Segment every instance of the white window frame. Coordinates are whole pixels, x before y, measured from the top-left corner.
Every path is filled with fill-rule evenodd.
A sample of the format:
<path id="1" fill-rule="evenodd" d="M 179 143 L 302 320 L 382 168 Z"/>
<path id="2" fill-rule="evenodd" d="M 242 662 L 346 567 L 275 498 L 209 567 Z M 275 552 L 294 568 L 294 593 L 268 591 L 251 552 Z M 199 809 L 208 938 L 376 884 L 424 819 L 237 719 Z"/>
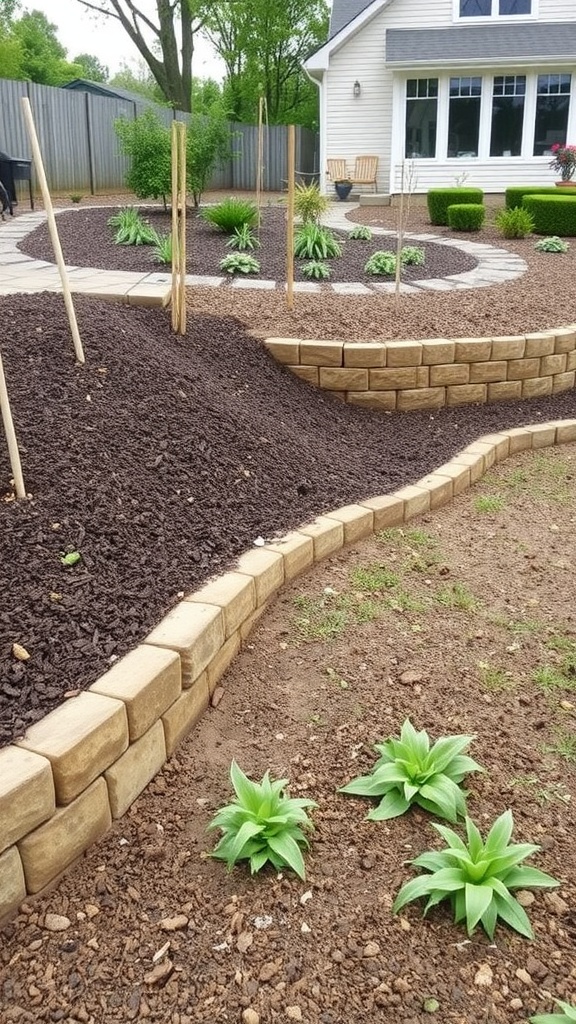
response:
<path id="1" fill-rule="evenodd" d="M 499 9 L 499 0 L 491 0 L 491 14 L 482 16 L 470 17 L 460 17 L 460 0 L 453 0 L 453 22 L 460 24 L 485 24 L 494 22 L 501 23 L 515 23 L 537 19 L 539 14 L 539 0 L 531 0 L 531 13 L 522 15 L 501 15 L 498 13 Z"/>

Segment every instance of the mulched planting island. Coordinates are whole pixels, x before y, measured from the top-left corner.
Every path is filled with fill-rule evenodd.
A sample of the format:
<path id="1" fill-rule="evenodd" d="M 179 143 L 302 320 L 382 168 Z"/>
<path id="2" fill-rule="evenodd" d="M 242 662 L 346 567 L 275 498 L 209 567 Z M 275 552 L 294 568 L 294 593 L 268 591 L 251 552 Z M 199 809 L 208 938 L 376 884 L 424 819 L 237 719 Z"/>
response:
<path id="1" fill-rule="evenodd" d="M 432 471 L 481 434 L 502 428 L 574 416 L 574 393 L 524 402 L 391 417 L 349 407 L 294 378 L 231 318 L 192 317 L 184 340 L 171 334 L 168 313 L 77 298 L 76 303 L 87 364 L 76 367 L 62 299 L 54 294 L 2 298 L 0 312 L 4 329 L 2 352 L 30 501 L 15 502 L 9 483 L 9 462 L 0 436 L 0 740 L 7 743 L 75 690 L 89 685 L 117 659 L 142 640 L 179 597 L 226 568 L 260 536 L 268 539 L 311 520 L 316 514 L 398 488 Z M 14 642 L 24 647 L 31 657 L 23 662 L 12 655 Z M 80 562 L 67 568 L 60 559 L 69 553 L 80 552 Z"/>
<path id="2" fill-rule="evenodd" d="M 576 1002 L 576 856 L 574 846 L 576 819 L 575 621 L 573 603 L 576 444 L 510 459 L 449 507 L 347 550 L 284 590 L 222 682 L 219 701 L 129 811 L 52 892 L 25 905 L 0 940 L 0 1014 L 3 1024 L 104 1024 L 146 1020 L 166 1024 L 267 1024 L 300 1021 L 306 1024 L 427 1024 L 524 1024 L 532 1014 L 553 1011 L 553 998 Z M 406 715 L 433 737 L 461 733 L 475 736 L 470 752 L 486 771 L 467 777 L 469 812 L 483 832 L 509 806 L 516 821 L 512 841 L 535 843 L 542 849 L 526 862 L 557 877 L 560 888 L 519 893 L 536 935 L 533 942 L 499 924 L 492 942 L 478 929 L 469 940 L 443 904 L 423 919 L 421 900 L 393 917 L 391 905 L 401 885 L 417 873 L 406 861 L 443 844 L 426 812 L 416 808 L 386 823 L 364 820 L 372 801 L 336 793 L 337 787 L 374 767 L 373 744 L 397 733 Z M 317 801 L 305 883 L 287 870 L 281 877 L 267 869 L 252 879 L 245 864 L 227 874 L 225 864 L 208 858 L 217 836 L 205 830 L 216 809 L 230 800 L 229 767 L 233 757 L 253 779 L 270 769 L 275 778 L 289 777 L 291 794 Z"/>
<path id="3" fill-rule="evenodd" d="M 86 208 L 59 214 L 57 223 L 66 262 L 70 265 L 148 272 L 170 272 L 169 266 L 152 262 L 152 247 L 115 245 L 114 230 L 106 224 L 113 211 Z M 228 234 L 217 230 L 200 216 L 190 211 L 188 218 L 187 245 L 187 271 L 191 274 L 224 276 L 229 284 L 233 276 L 219 269 L 220 260 L 234 251 L 227 247 Z M 250 252 L 259 262 L 261 268 L 259 274 L 233 275 L 241 278 L 274 280 L 281 289 L 286 279 L 286 213 L 284 209 L 263 209 L 259 248 Z M 331 271 L 330 282 L 392 282 L 393 276 L 372 276 L 364 273 L 364 264 L 374 251 L 395 249 L 395 240 L 374 236 L 371 241 L 349 240 L 344 232 L 333 232 L 343 246 L 342 257 L 325 260 Z M 417 244 L 425 250 L 425 263 L 421 266 L 408 266 L 403 269 L 401 281 L 440 277 L 473 269 L 478 264 L 474 258 L 459 250 L 427 243 Z M 53 251 L 47 225 L 41 225 L 18 246 L 22 251 L 36 258 L 53 262 Z M 171 231 L 171 216 L 156 208 L 141 208 L 141 214 L 161 235 Z M 306 280 L 300 268 L 307 261 L 298 259 L 295 263 L 295 280 Z"/>

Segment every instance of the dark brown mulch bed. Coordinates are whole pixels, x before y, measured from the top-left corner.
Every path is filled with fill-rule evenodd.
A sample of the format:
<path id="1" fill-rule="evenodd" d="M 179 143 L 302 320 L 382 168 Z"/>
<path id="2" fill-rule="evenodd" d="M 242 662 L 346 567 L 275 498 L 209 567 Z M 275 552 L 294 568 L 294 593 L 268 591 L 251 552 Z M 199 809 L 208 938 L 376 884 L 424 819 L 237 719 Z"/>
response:
<path id="1" fill-rule="evenodd" d="M 139 271 L 167 271 L 167 266 L 151 262 L 152 249 L 148 246 L 119 246 L 114 243 L 112 229 L 106 224 L 113 210 L 107 209 L 78 209 L 58 215 L 58 226 L 65 258 L 68 265 Z M 232 251 L 226 245 L 228 236 L 216 230 L 199 216 L 190 213 L 188 225 L 187 268 L 189 274 L 223 275 L 219 265 L 221 259 Z M 246 276 L 250 279 L 266 279 L 284 283 L 286 274 L 286 234 L 285 213 L 284 209 L 265 209 L 260 235 L 261 247 L 253 253 L 261 264 L 260 274 Z M 343 244 L 343 257 L 327 261 L 331 271 L 330 282 L 391 281 L 390 277 L 375 277 L 364 273 L 364 265 L 373 251 L 395 249 L 395 240 L 390 237 L 374 236 L 370 242 L 346 239 L 346 234 L 334 232 Z M 402 281 L 441 277 L 474 269 L 477 260 L 457 249 L 428 243 L 420 246 L 425 249 L 426 259 L 424 266 L 408 266 L 403 270 Z M 18 246 L 22 251 L 36 258 L 53 261 L 53 251 L 47 226 L 42 224 Z M 161 235 L 171 230 L 171 218 L 157 207 L 141 211 Z M 306 280 L 300 268 L 305 261 L 299 260 L 295 262 L 295 280 Z"/>
<path id="2" fill-rule="evenodd" d="M 439 465 L 483 432 L 575 414 L 573 393 L 541 400 L 391 417 L 355 409 L 303 384 L 272 360 L 233 318 L 191 317 L 185 340 L 172 336 L 166 312 L 77 299 L 77 309 L 88 363 L 75 368 L 63 303 L 57 295 L 3 297 L 0 304 L 4 333 L 2 349 L 30 502 L 11 502 L 7 455 L 0 435 L 0 494 L 0 558 L 0 742 L 7 742 L 59 703 L 67 692 L 87 685 L 145 636 L 178 597 L 228 565 L 260 535 L 268 538 L 310 520 L 315 514 L 413 482 Z M 60 562 L 61 552 L 79 550 L 81 562 L 68 570 Z M 30 651 L 30 661 L 16 661 L 11 652 L 15 641 Z"/>

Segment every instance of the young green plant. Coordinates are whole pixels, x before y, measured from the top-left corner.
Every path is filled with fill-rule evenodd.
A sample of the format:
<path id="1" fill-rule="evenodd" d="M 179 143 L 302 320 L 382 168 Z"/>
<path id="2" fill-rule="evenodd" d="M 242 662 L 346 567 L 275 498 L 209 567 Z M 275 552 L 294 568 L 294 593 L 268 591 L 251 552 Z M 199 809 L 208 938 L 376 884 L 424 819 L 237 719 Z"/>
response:
<path id="1" fill-rule="evenodd" d="M 499 918 L 522 935 L 533 939 L 533 931 L 524 909 L 512 894 L 512 890 L 545 887 L 556 887 L 559 883 L 553 877 L 533 867 L 521 866 L 521 862 L 539 850 L 538 846 L 526 843 L 509 845 L 513 829 L 513 813 L 508 809 L 493 823 L 484 843 L 478 829 L 469 817 L 465 819 L 467 844 L 450 828 L 436 823 L 432 825 L 445 841 L 447 848 L 440 851 L 427 851 L 410 862 L 428 872 L 408 882 L 402 887 L 393 905 L 393 911 L 397 914 L 407 903 L 425 896 L 429 897 L 423 913 L 446 899 L 452 904 L 455 923 L 465 922 L 468 935 L 472 935 L 479 923 L 491 940 Z"/>
<path id="2" fill-rule="evenodd" d="M 529 1018 L 530 1024 L 571 1024 L 571 1022 L 576 1022 L 576 1006 L 572 1005 L 560 1000 L 555 999 L 554 1002 L 562 1011 L 561 1013 L 543 1014 L 536 1015 Z"/>
<path id="3" fill-rule="evenodd" d="M 231 274 L 237 273 L 250 274 L 258 274 L 260 271 L 260 262 L 253 256 L 246 253 L 231 253 L 222 259 L 219 265 L 221 269 Z"/>
<path id="4" fill-rule="evenodd" d="M 248 224 L 243 224 L 242 226 L 235 228 L 234 232 L 226 243 L 227 247 L 235 249 L 239 251 L 253 250 L 260 246 L 260 242 L 254 235 Z"/>
<path id="5" fill-rule="evenodd" d="M 417 732 L 407 718 L 401 729 L 400 738 L 391 738 L 374 747 L 381 755 L 371 775 L 358 777 L 338 790 L 352 795 L 382 798 L 379 804 L 368 813 L 367 818 L 374 821 L 390 819 L 402 815 L 411 805 L 416 804 L 428 811 L 451 822 L 455 822 L 466 814 L 466 793 L 459 786 L 467 773 L 483 770 L 473 759 L 463 753 L 469 746 L 474 737 L 463 735 L 439 738 L 431 747 L 427 731 Z"/>
<path id="6" fill-rule="evenodd" d="M 342 246 L 333 234 L 326 228 L 312 222 L 307 222 L 297 229 L 294 240 L 294 254 L 296 258 L 312 260 L 324 260 L 328 258 L 338 257 L 342 256 Z"/>
<path id="7" fill-rule="evenodd" d="M 301 879 L 305 879 L 305 867 L 301 848 L 307 849 L 309 844 L 303 830 L 313 830 L 313 824 L 305 810 L 317 806 L 312 800 L 287 798 L 284 794 L 288 779 L 271 781 L 268 770 L 260 783 L 249 780 L 234 760 L 230 769 L 230 778 L 237 797 L 232 802 L 217 812 L 208 827 L 221 829 L 223 834 L 212 853 L 213 858 L 224 860 L 230 871 L 239 860 L 249 860 L 252 875 L 256 873 L 269 861 L 277 871 L 290 867 Z"/>

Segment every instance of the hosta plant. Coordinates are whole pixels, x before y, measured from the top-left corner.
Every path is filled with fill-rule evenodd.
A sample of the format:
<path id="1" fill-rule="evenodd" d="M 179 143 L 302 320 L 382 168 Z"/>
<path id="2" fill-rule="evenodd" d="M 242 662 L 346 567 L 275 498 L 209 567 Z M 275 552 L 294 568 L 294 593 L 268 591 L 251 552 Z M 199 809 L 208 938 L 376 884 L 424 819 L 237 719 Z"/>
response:
<path id="1" fill-rule="evenodd" d="M 369 226 L 365 225 L 358 225 L 349 232 L 348 237 L 351 240 L 371 241 L 372 237 L 372 232 Z"/>
<path id="2" fill-rule="evenodd" d="M 331 272 L 329 267 L 325 262 L 318 260 L 313 260 L 302 265 L 301 270 L 304 277 L 310 280 L 326 280 L 330 278 Z"/>
<path id="3" fill-rule="evenodd" d="M 562 1013 L 557 1013 L 536 1015 L 529 1018 L 530 1024 L 571 1024 L 571 1022 L 576 1022 L 576 1006 L 572 1005 L 560 1000 L 554 1000 L 557 1006 L 561 1007 Z"/>
<path id="4" fill-rule="evenodd" d="M 248 224 L 244 224 L 240 227 L 236 228 L 227 242 L 227 247 L 241 251 L 252 250 L 260 246 L 260 242 L 254 235 Z"/>
<path id="5" fill-rule="evenodd" d="M 233 197 L 229 197 L 216 205 L 205 208 L 202 212 L 203 219 L 225 233 L 230 235 L 236 228 L 240 228 L 245 224 L 252 226 L 257 222 L 258 210 L 255 204 L 249 200 Z"/>
<path id="6" fill-rule="evenodd" d="M 394 903 L 393 909 L 396 913 L 409 902 L 422 897 L 428 897 L 424 912 L 446 899 L 452 904 L 455 923 L 465 922 L 468 935 L 472 935 L 477 925 L 481 924 L 491 940 L 499 917 L 520 934 L 533 939 L 533 932 L 526 912 L 513 895 L 511 890 L 541 887 L 556 887 L 559 883 L 549 875 L 533 867 L 521 866 L 521 862 L 541 848 L 532 844 L 509 844 L 513 829 L 513 813 L 508 809 L 493 824 L 484 842 L 478 829 L 471 819 L 465 818 L 467 843 L 448 827 L 434 823 L 433 827 L 438 831 L 446 843 L 446 849 L 439 851 L 427 851 L 410 863 L 428 872 L 404 884 Z"/>
<path id="7" fill-rule="evenodd" d="M 253 256 L 246 253 L 231 253 L 222 259 L 219 264 L 220 269 L 232 274 L 238 273 L 247 274 L 258 274 L 260 271 L 260 262 Z"/>
<path id="8" fill-rule="evenodd" d="M 396 256 L 393 252 L 380 250 L 373 253 L 364 266 L 364 272 L 373 275 L 391 275 L 395 274 L 396 268 Z"/>
<path id="9" fill-rule="evenodd" d="M 305 810 L 317 806 L 312 800 L 290 798 L 284 795 L 287 779 L 272 781 L 267 770 L 261 782 L 250 781 L 233 760 L 230 771 L 230 777 L 236 796 L 232 802 L 217 812 L 208 828 L 219 828 L 224 832 L 211 856 L 226 861 L 229 871 L 239 860 L 249 860 L 252 875 L 260 871 L 268 861 L 279 871 L 289 866 L 300 878 L 305 879 L 305 868 L 301 848 L 308 849 L 309 843 L 304 831 L 313 829 L 313 825 Z"/>
<path id="10" fill-rule="evenodd" d="M 301 218 L 303 223 L 319 223 L 321 216 L 326 213 L 330 206 L 330 202 L 329 198 L 321 193 L 319 186 L 315 183 L 307 184 L 301 183 L 297 183 L 295 187 L 294 200 L 294 210 L 296 215 Z"/>
<path id="11" fill-rule="evenodd" d="M 564 253 L 568 251 L 570 243 L 557 236 L 551 236 L 542 239 L 535 243 L 535 249 L 540 252 Z"/>
<path id="12" fill-rule="evenodd" d="M 127 245 L 156 244 L 157 232 L 149 224 L 140 217 L 138 207 L 125 207 L 109 218 L 107 223 L 111 227 L 116 228 L 114 240 L 116 244 Z"/>
<path id="13" fill-rule="evenodd" d="M 402 815 L 413 803 L 429 811 L 452 822 L 466 814 L 466 793 L 459 786 L 467 773 L 482 770 L 474 760 L 463 753 L 474 737 L 463 735 L 439 738 L 431 747 L 429 735 L 424 730 L 417 732 L 408 718 L 402 726 L 400 738 L 390 738 L 374 747 L 381 756 L 375 765 L 371 775 L 359 777 L 341 788 L 340 792 L 354 795 L 381 798 L 380 803 L 366 816 L 371 820 L 384 820 Z"/>
<path id="14" fill-rule="evenodd" d="M 329 258 L 342 256 L 342 246 L 329 229 L 309 221 L 296 230 L 294 241 L 294 254 L 296 258 L 312 260 L 324 260 Z"/>
<path id="15" fill-rule="evenodd" d="M 423 265 L 425 261 L 425 252 L 422 248 L 414 246 L 404 246 L 401 251 L 401 263 L 404 265 Z"/>
<path id="16" fill-rule="evenodd" d="M 168 264 L 172 263 L 172 233 L 162 235 L 157 234 L 152 253 L 152 261 L 157 263 Z"/>

